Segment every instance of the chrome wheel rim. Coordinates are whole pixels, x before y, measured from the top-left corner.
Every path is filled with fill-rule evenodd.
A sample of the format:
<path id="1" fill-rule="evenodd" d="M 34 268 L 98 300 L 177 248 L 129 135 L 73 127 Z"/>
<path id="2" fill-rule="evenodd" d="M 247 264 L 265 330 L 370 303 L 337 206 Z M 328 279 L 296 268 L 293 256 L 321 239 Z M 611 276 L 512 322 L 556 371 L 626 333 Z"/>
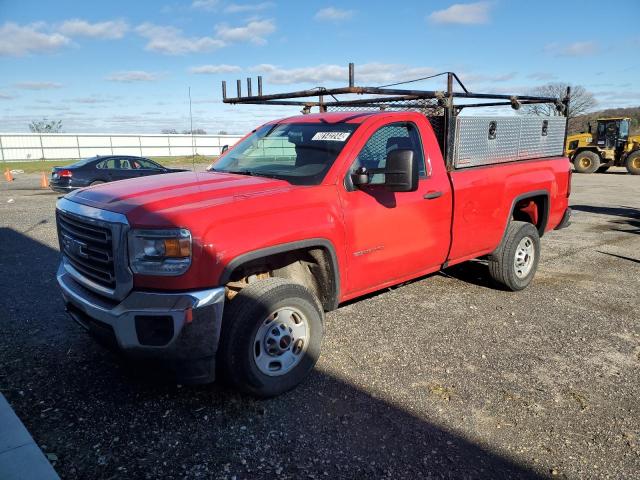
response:
<path id="1" fill-rule="evenodd" d="M 516 249 L 516 252 L 514 260 L 514 267 L 515 273 L 518 278 L 525 278 L 531 270 L 534 262 L 535 253 L 534 242 L 530 237 L 524 237 L 519 243 Z"/>
<path id="2" fill-rule="evenodd" d="M 308 320 L 300 310 L 292 307 L 285 307 L 275 311 L 263 321 L 255 336 L 253 344 L 253 352 L 255 364 L 261 373 L 270 376 L 280 376 L 288 373 L 297 366 L 304 356 L 308 345 L 309 331 Z"/>

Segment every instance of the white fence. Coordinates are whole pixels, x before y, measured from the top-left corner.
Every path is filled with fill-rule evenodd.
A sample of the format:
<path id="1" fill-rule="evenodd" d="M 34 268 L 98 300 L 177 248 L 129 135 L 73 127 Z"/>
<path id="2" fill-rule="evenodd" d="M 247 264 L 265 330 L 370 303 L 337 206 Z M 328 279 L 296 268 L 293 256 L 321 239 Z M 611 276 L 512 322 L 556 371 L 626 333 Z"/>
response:
<path id="1" fill-rule="evenodd" d="M 41 134 L 0 133 L 0 161 L 72 159 L 85 158 L 97 155 L 136 155 L 150 157 L 187 156 L 194 154 L 209 156 L 220 154 L 222 146 L 235 144 L 242 137 L 235 135 L 188 135 L 180 134 L 172 135 L 160 134 L 156 135 L 138 134 Z"/>

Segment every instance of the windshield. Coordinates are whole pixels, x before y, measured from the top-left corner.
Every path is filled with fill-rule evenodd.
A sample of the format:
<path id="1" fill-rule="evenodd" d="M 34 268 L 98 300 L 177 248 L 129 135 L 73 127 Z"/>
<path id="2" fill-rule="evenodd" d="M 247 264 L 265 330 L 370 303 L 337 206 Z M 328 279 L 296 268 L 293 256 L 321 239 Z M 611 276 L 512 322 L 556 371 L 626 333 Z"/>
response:
<path id="1" fill-rule="evenodd" d="M 260 128 L 238 144 L 211 167 L 210 171 L 235 173 L 284 179 L 295 185 L 316 185 L 320 183 L 358 125 L 345 123 L 335 124 L 306 124 L 294 123 L 286 124 L 267 125 Z"/>

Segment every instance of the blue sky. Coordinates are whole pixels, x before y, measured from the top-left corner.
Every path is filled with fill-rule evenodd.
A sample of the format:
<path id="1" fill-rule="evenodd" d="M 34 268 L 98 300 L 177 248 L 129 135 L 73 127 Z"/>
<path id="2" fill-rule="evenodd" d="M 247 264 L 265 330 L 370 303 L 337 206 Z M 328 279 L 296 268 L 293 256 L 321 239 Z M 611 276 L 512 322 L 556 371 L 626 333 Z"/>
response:
<path id="1" fill-rule="evenodd" d="M 62 119 L 66 132 L 160 132 L 163 128 L 189 129 L 187 87 L 192 91 L 194 127 L 212 131 L 242 132 L 274 117 L 296 114 L 296 109 L 256 106 L 233 106 L 221 104 L 220 81 L 263 74 L 266 93 L 321 85 L 332 86 L 346 83 L 346 64 L 356 62 L 356 85 L 378 85 L 448 70 L 456 71 L 471 90 L 522 93 L 537 85 L 557 81 L 582 85 L 595 94 L 600 108 L 640 105 L 640 31 L 638 27 L 639 1 L 513 1 L 503 0 L 457 3 L 450 1 L 252 1 L 248 0 L 128 1 L 87 2 L 60 0 L 55 2 L 0 0 L 0 131 L 28 131 L 28 120 L 44 117 Z"/>

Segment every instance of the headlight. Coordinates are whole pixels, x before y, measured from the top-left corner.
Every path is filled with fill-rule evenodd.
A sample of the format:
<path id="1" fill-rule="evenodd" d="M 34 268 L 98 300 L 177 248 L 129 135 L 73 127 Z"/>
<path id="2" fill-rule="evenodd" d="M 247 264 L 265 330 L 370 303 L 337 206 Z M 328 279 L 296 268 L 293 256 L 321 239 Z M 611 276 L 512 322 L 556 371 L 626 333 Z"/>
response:
<path id="1" fill-rule="evenodd" d="M 187 271 L 191 262 L 192 245 L 190 232 L 186 229 L 165 229 L 163 230 L 132 230 L 129 234 L 129 248 L 130 266 L 134 273 L 149 275 L 162 275 L 175 276 L 180 275 Z"/>

